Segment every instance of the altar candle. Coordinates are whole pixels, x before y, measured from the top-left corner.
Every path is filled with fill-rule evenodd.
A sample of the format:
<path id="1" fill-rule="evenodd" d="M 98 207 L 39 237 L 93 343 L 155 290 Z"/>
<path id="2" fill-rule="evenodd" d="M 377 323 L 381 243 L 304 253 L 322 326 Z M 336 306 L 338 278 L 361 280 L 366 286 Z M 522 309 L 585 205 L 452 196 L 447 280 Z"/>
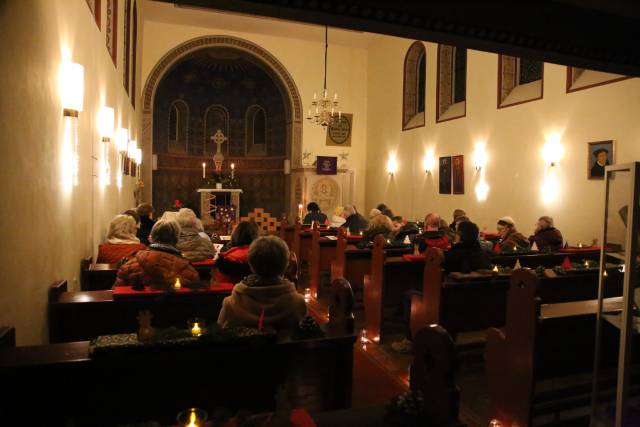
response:
<path id="1" fill-rule="evenodd" d="M 235 164 L 233 163 L 231 163 L 231 178 L 234 179 L 234 174 Z"/>
<path id="2" fill-rule="evenodd" d="M 202 165 L 202 178 L 204 179 L 206 175 L 206 163 L 203 162 Z"/>
<path id="3" fill-rule="evenodd" d="M 298 215 L 302 220 L 303 212 L 303 206 L 304 205 L 300 204 L 298 206 Z"/>
<path id="4" fill-rule="evenodd" d="M 202 333 L 202 331 L 200 327 L 199 326 L 198 322 L 195 322 L 191 330 L 192 335 L 196 337 L 200 336 Z"/>
<path id="5" fill-rule="evenodd" d="M 181 285 L 180 280 L 181 279 L 177 278 L 173 286 L 173 288 L 177 290 L 180 289 L 181 289 Z"/>

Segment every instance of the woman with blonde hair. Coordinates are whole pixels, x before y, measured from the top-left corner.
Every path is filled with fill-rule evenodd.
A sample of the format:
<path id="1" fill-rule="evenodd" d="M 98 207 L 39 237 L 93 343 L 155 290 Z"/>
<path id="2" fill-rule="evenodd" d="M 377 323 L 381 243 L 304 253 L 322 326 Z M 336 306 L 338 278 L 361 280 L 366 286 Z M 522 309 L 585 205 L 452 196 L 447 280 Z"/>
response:
<path id="1" fill-rule="evenodd" d="M 364 248 L 370 245 L 374 240 L 377 235 L 383 235 L 387 240 L 392 238 L 393 226 L 391 219 L 387 215 L 378 214 L 371 219 L 366 230 L 365 231 L 363 237 L 356 246 L 359 248 Z"/>
<path id="2" fill-rule="evenodd" d="M 97 263 L 118 263 L 124 258 L 128 258 L 134 255 L 138 251 L 146 248 L 136 236 L 137 230 L 137 226 L 135 221 L 130 215 L 116 215 L 110 224 L 107 237 L 107 242 L 99 245 Z"/>
<path id="3" fill-rule="evenodd" d="M 176 214 L 176 219 L 181 228 L 176 248 L 181 251 L 184 257 L 193 262 L 202 261 L 213 258 L 216 252 L 210 239 L 203 237 L 198 226 L 198 219 L 193 210 L 187 208 L 183 208 Z"/>

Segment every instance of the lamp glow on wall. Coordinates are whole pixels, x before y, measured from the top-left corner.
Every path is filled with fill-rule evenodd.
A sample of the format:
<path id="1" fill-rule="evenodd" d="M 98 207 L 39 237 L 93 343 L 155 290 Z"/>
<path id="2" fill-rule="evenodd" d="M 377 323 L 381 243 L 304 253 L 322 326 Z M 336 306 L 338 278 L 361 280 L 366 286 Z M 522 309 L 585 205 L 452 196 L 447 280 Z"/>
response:
<path id="1" fill-rule="evenodd" d="M 478 174 L 478 181 L 475 187 L 476 199 L 481 202 L 486 200 L 489 192 L 490 188 L 486 181 L 486 165 L 488 157 L 486 151 L 486 143 L 478 143 L 475 147 L 473 155 L 473 164 L 475 169 Z"/>
<path id="2" fill-rule="evenodd" d="M 114 133 L 115 113 L 113 108 L 106 106 L 100 108 L 98 116 L 98 126 L 101 139 L 100 145 L 101 143 L 102 160 L 100 164 L 100 183 L 102 186 L 106 186 L 110 185 L 111 175 L 109 158 L 110 160 L 110 143 Z"/>
<path id="3" fill-rule="evenodd" d="M 429 150 L 425 155 L 423 161 L 423 168 L 427 174 L 432 174 L 434 170 L 436 161 L 435 159 L 435 155 L 433 150 Z"/>
<path id="4" fill-rule="evenodd" d="M 560 184 L 558 178 L 558 169 L 560 162 L 564 155 L 564 148 L 561 143 L 561 136 L 555 132 L 547 136 L 545 145 L 543 146 L 542 155 L 545 164 L 543 182 L 541 188 L 541 198 L 544 205 L 552 203 L 557 200 L 559 193 L 559 188 Z"/>
<path id="5" fill-rule="evenodd" d="M 142 152 L 141 148 L 137 148 L 135 151 L 134 156 L 134 162 L 135 162 L 137 166 L 136 170 L 137 174 L 137 177 L 138 181 L 141 177 L 141 172 L 142 156 Z"/>
<path id="6" fill-rule="evenodd" d="M 82 65 L 66 61 L 61 64 L 59 71 L 59 90 L 61 102 L 63 110 L 64 126 L 64 137 L 62 151 L 62 167 L 63 185 L 65 189 L 69 190 L 74 186 L 78 186 L 79 165 L 78 142 L 78 114 L 83 111 L 84 83 L 84 69 Z"/>
<path id="7" fill-rule="evenodd" d="M 398 167 L 398 165 L 397 160 L 395 155 L 390 155 L 387 162 L 387 172 L 390 177 L 393 177 L 397 171 Z"/>
<path id="8" fill-rule="evenodd" d="M 116 145 L 118 153 L 118 171 L 116 180 L 118 188 L 122 188 L 122 176 L 124 172 L 124 158 L 127 153 L 128 147 L 129 136 L 128 129 L 124 128 L 119 128 L 116 133 Z"/>

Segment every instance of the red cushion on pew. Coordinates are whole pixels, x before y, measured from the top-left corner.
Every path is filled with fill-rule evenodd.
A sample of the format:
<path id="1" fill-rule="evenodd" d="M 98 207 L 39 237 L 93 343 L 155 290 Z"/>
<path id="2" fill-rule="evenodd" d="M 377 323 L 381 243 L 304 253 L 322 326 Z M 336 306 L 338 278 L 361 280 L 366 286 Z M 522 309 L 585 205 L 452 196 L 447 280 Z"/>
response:
<path id="1" fill-rule="evenodd" d="M 193 262 L 191 262 L 191 265 L 196 266 L 202 266 L 211 265 L 215 265 L 215 260 L 213 259 L 206 259 L 208 260 Z"/>
<path id="2" fill-rule="evenodd" d="M 354 235 L 350 234 L 346 236 L 346 237 L 348 241 L 359 241 L 364 237 L 361 235 Z"/>
<path id="3" fill-rule="evenodd" d="M 422 254 L 414 255 L 416 254 L 403 254 L 402 257 L 407 261 L 411 262 L 424 261 L 426 258 L 426 256 Z"/>
<path id="4" fill-rule="evenodd" d="M 601 248 L 598 246 L 591 246 L 593 247 L 573 248 L 563 248 L 559 250 L 559 252 L 564 253 L 572 253 L 589 252 L 600 251 Z"/>
<path id="5" fill-rule="evenodd" d="M 156 295 L 164 293 L 166 291 L 146 288 L 142 291 L 134 290 L 132 286 L 114 286 L 112 290 L 114 298 L 118 297 Z M 184 287 L 173 291 L 177 294 L 185 295 L 203 293 L 207 294 L 228 292 L 232 290 L 234 285 L 231 283 L 222 283 L 218 284 L 212 285 L 209 288 L 194 290 Z"/>

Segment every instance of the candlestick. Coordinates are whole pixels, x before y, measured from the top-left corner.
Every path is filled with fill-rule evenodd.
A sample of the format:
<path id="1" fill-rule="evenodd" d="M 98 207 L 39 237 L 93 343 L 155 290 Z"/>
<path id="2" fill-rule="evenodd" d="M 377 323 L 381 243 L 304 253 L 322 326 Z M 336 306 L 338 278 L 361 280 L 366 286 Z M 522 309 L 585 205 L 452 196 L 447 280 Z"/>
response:
<path id="1" fill-rule="evenodd" d="M 205 179 L 206 175 L 206 163 L 203 162 L 202 165 L 202 178 Z"/>
<path id="2" fill-rule="evenodd" d="M 202 333 L 202 331 L 200 327 L 198 322 L 194 322 L 193 326 L 191 330 L 192 335 L 196 337 L 200 336 Z"/>
<path id="3" fill-rule="evenodd" d="M 173 286 L 174 289 L 176 290 L 181 289 L 181 285 L 180 280 L 179 278 L 176 278 L 176 280 Z"/>

